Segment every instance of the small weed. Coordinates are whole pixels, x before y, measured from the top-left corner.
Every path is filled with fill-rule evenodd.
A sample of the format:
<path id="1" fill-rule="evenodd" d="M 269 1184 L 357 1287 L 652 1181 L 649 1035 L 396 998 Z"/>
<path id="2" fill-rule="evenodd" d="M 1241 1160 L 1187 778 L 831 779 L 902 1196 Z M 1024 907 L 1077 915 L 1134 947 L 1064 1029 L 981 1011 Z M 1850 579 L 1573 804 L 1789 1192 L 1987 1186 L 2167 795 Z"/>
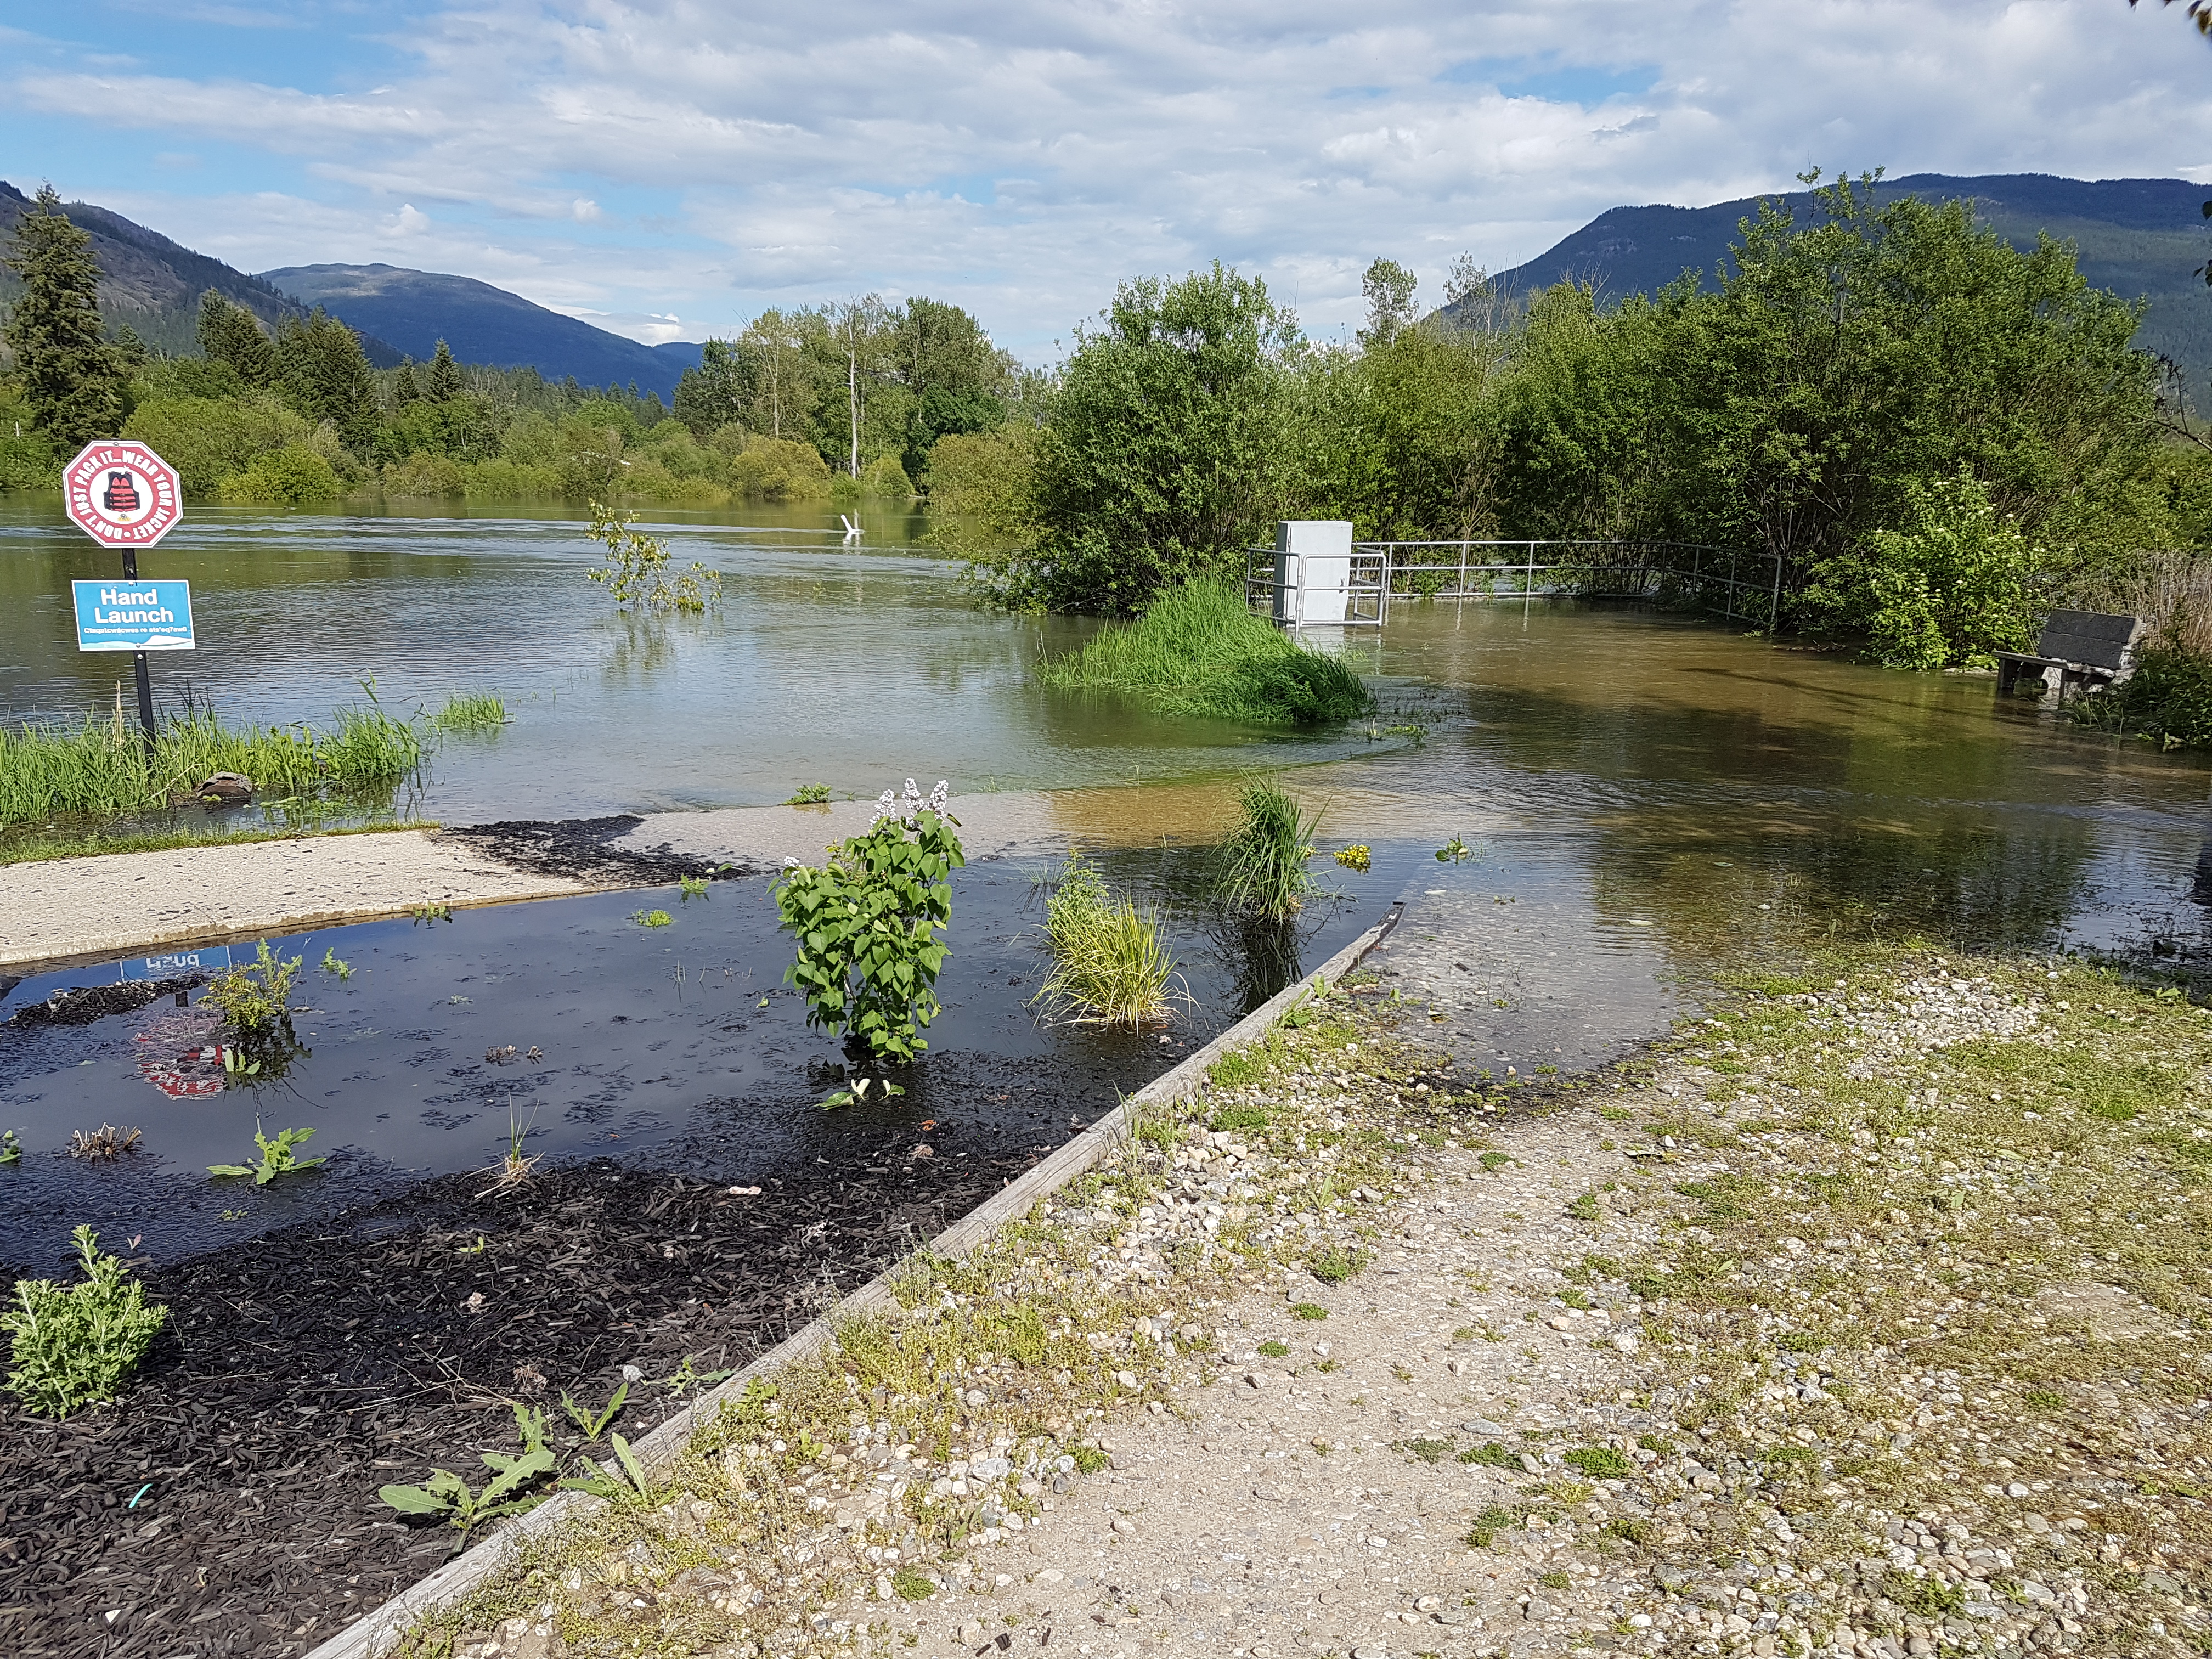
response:
<path id="1" fill-rule="evenodd" d="M 1106 1468 L 1109 1462 L 1107 1455 L 1094 1446 L 1079 1445 L 1072 1449 L 1071 1455 L 1079 1471 L 1087 1474 L 1098 1473 Z"/>
<path id="2" fill-rule="evenodd" d="M 1334 854 L 1334 861 L 1343 866 L 1362 872 L 1370 871 L 1371 861 L 1370 848 L 1367 845 L 1356 843 L 1346 846 Z"/>
<path id="3" fill-rule="evenodd" d="M 114 1159 L 125 1152 L 135 1151 L 143 1133 L 137 1127 L 124 1129 L 104 1123 L 94 1132 L 73 1131 L 68 1150 L 70 1157 L 98 1162 Z"/>
<path id="4" fill-rule="evenodd" d="M 908 1565 L 901 1565 L 891 1575 L 891 1583 L 895 1594 L 903 1601 L 916 1602 L 927 1601 L 934 1594 L 937 1587 L 933 1580 L 917 1568 Z"/>
<path id="5" fill-rule="evenodd" d="M 1272 1339 L 1260 1344 L 1257 1350 L 1260 1354 L 1271 1358 L 1280 1358 L 1287 1357 L 1290 1352 L 1288 1346 L 1280 1340 Z"/>
<path id="6" fill-rule="evenodd" d="M 210 1174 L 218 1176 L 252 1176 L 257 1186 L 265 1185 L 282 1174 L 307 1170 L 327 1163 L 326 1158 L 296 1159 L 292 1150 L 316 1133 L 314 1127 L 282 1129 L 273 1140 L 264 1135 L 258 1123 L 254 1137 L 261 1157 L 258 1165 L 223 1164 L 208 1166 Z"/>
<path id="7" fill-rule="evenodd" d="M 1586 1192 L 1574 1200 L 1567 1207 L 1566 1212 L 1571 1218 L 1589 1222 L 1595 1222 L 1601 1219 L 1597 1195 L 1593 1192 Z"/>
<path id="8" fill-rule="evenodd" d="M 1538 1577 L 1536 1582 L 1545 1588 L 1556 1590 L 1563 1590 L 1570 1588 L 1572 1583 L 1572 1577 L 1567 1571 L 1556 1569 L 1544 1572 Z"/>
<path id="9" fill-rule="evenodd" d="M 1964 1593 L 1948 1581 L 1931 1576 L 1924 1577 L 1893 1571 L 1884 1580 L 1883 1592 L 1905 1613 L 1924 1620 L 1938 1620 L 1960 1612 L 1964 1606 Z"/>
<path id="10" fill-rule="evenodd" d="M 18 1143 L 16 1132 L 11 1128 L 0 1133 L 0 1165 L 11 1164 L 20 1162 L 21 1156 L 21 1148 Z"/>
<path id="11" fill-rule="evenodd" d="M 1321 1321 L 1328 1317 L 1328 1310 L 1317 1304 L 1302 1302 L 1292 1305 L 1290 1310 L 1294 1318 L 1304 1321 Z"/>
<path id="12" fill-rule="evenodd" d="M 1586 1291 L 1574 1285 L 1570 1285 L 1562 1289 L 1559 1294 L 1559 1299 L 1566 1307 L 1587 1312 L 1593 1305 Z"/>
<path id="13" fill-rule="evenodd" d="M 166 1308 L 146 1305 L 143 1284 L 128 1277 L 116 1257 L 97 1254 L 97 1234 L 82 1224 L 72 1233 L 84 1279 L 66 1288 L 46 1280 L 17 1280 L 14 1306 L 0 1313 L 0 1329 L 10 1336 L 12 1364 L 6 1385 L 34 1413 L 64 1419 L 77 1409 L 115 1400 L 166 1318 Z"/>
<path id="14" fill-rule="evenodd" d="M 380 1500 L 402 1515 L 442 1518 L 459 1530 L 464 1540 L 471 1530 L 488 1521 L 526 1511 L 543 1501 L 547 1494 L 526 1490 L 556 1470 L 558 1459 L 544 1442 L 544 1413 L 518 1404 L 514 1409 L 525 1448 L 520 1454 L 487 1452 L 479 1455 L 495 1476 L 481 1491 L 472 1491 L 459 1475 L 438 1468 L 422 1486 L 389 1484 L 379 1489 Z"/>
<path id="15" fill-rule="evenodd" d="M 1429 1437 L 1417 1437 L 1395 1443 L 1393 1448 L 1421 1462 L 1432 1465 L 1439 1463 L 1452 1449 L 1451 1440 Z"/>
<path id="16" fill-rule="evenodd" d="M 1526 1507 L 1492 1504 L 1485 1508 L 1477 1516 L 1474 1526 L 1464 1540 L 1471 1548 L 1487 1548 L 1498 1533 L 1519 1527 L 1527 1517 Z"/>
<path id="17" fill-rule="evenodd" d="M 349 963 L 337 957 L 333 947 L 326 947 L 325 957 L 319 965 L 320 971 L 336 975 L 342 981 L 349 979 L 353 971 Z"/>
<path id="18" fill-rule="evenodd" d="M 1520 1467 L 1518 1456 L 1497 1442 L 1493 1441 L 1463 1449 L 1457 1455 L 1457 1462 L 1498 1468 L 1516 1468 Z"/>
<path id="19" fill-rule="evenodd" d="M 629 919 L 633 923 L 646 928 L 658 928 L 672 925 L 673 919 L 670 913 L 660 909 L 647 910 L 641 908 L 632 914 Z"/>
<path id="20" fill-rule="evenodd" d="M 1413 1374 L 1409 1369 L 1401 1364 L 1394 1364 L 1391 1368 L 1394 1376 L 1402 1383 L 1410 1383 L 1413 1379 Z"/>
<path id="21" fill-rule="evenodd" d="M 1455 835 L 1446 845 L 1436 852 L 1435 856 L 1437 861 L 1455 863 L 1463 861 L 1471 855 L 1471 850 L 1461 837 Z"/>
<path id="22" fill-rule="evenodd" d="M 507 1150 L 498 1163 L 482 1172 L 495 1176 L 493 1184 L 476 1195 L 480 1199 L 526 1186 L 533 1176 L 535 1166 L 542 1155 L 526 1155 L 524 1149 L 528 1133 L 534 1125 L 534 1115 L 529 1122 L 521 1121 L 510 1108 Z"/>
<path id="23" fill-rule="evenodd" d="M 1054 965 L 1031 1004 L 1044 1004 L 1048 1015 L 1079 1023 L 1139 1029 L 1168 1022 L 1181 980 L 1172 952 L 1162 936 L 1162 918 L 1156 908 L 1141 908 L 1130 897 L 1111 896 L 1097 871 L 1079 854 L 1070 856 L 1047 903 L 1046 934 Z"/>
<path id="24" fill-rule="evenodd" d="M 1309 1270 L 1318 1281 L 1332 1286 L 1340 1285 L 1358 1273 L 1368 1264 L 1369 1254 L 1365 1250 L 1338 1245 L 1331 1245 L 1312 1254 L 1308 1262 Z"/>
<path id="25" fill-rule="evenodd" d="M 584 1492 L 609 1500 L 635 1501 L 649 1500 L 653 1492 L 649 1477 L 623 1435 L 612 1433 L 609 1437 L 617 1462 L 603 1468 L 586 1457 L 578 1460 L 587 1473 L 582 1477 L 563 1479 L 560 1483 L 563 1487 Z"/>
<path id="26" fill-rule="evenodd" d="M 2063 1408 L 2066 1403 L 2066 1396 L 2051 1389 L 2031 1389 L 2023 1393 L 2023 1401 L 2030 1408 L 2042 1412 L 2054 1412 Z"/>
<path id="27" fill-rule="evenodd" d="M 257 961 L 231 969 L 210 982 L 204 997 L 222 1012 L 227 1024 L 243 1036 L 271 1030 L 289 1019 L 289 994 L 302 958 L 295 957 L 286 960 L 273 955 L 265 939 L 258 943 Z"/>
<path id="28" fill-rule="evenodd" d="M 1253 1132 L 1267 1129 L 1270 1121 L 1269 1115 L 1261 1109 L 1248 1107 L 1232 1107 L 1218 1109 L 1208 1118 L 1208 1128 L 1215 1132 Z"/>
<path id="29" fill-rule="evenodd" d="M 830 788 L 826 783 L 816 782 L 799 787 L 784 804 L 793 805 L 805 805 L 828 803 L 830 799 Z"/>
<path id="30" fill-rule="evenodd" d="M 1634 1473 L 1634 1466 L 1623 1454 L 1610 1448 L 1597 1446 L 1585 1446 L 1571 1449 L 1563 1455 L 1563 1462 L 1595 1479 L 1626 1479 Z"/>
<path id="31" fill-rule="evenodd" d="M 1512 1164 L 1514 1160 L 1509 1155 L 1500 1152 L 1492 1151 L 1482 1153 L 1479 1159 L 1481 1167 L 1487 1172 L 1494 1174 Z"/>
<path id="32" fill-rule="evenodd" d="M 682 900 L 687 902 L 694 898 L 703 898 L 708 896 L 710 884 L 708 878 L 702 877 L 684 877 L 679 878 L 679 890 Z"/>
<path id="33" fill-rule="evenodd" d="M 411 921 L 419 924 L 434 924 L 440 921 L 451 922 L 453 918 L 450 905 L 439 901 L 427 901 L 411 908 L 407 911 Z"/>
<path id="34" fill-rule="evenodd" d="M 1230 1050 L 1213 1063 L 1207 1073 L 1209 1082 L 1218 1087 L 1239 1087 L 1260 1081 L 1267 1073 L 1267 1068 L 1263 1060 L 1251 1049 Z"/>
<path id="35" fill-rule="evenodd" d="M 1644 1434 L 1639 1437 L 1637 1443 L 1640 1449 L 1653 1452 L 1662 1457 L 1670 1457 L 1675 1455 L 1677 1449 L 1674 1443 L 1662 1437 L 1653 1434 Z"/>
<path id="36" fill-rule="evenodd" d="M 1332 1357 L 1320 1361 L 1316 1368 L 1322 1373 L 1332 1373 L 1340 1369 L 1340 1363 Z"/>

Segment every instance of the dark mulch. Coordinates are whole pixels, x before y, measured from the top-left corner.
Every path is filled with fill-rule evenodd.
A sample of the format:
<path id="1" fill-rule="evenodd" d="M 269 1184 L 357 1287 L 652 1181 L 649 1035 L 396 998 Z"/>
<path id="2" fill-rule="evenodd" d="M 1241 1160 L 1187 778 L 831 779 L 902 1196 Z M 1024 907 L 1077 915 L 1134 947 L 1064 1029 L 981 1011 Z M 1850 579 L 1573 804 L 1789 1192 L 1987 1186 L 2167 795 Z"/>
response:
<path id="1" fill-rule="evenodd" d="M 738 1367 L 814 1316 L 823 1280 L 848 1291 L 999 1188 L 1042 1152 L 993 1158 L 981 1136 L 964 1158 L 947 1124 L 931 1135 L 939 1156 L 909 1164 L 914 1135 L 878 1126 L 842 1150 L 838 1164 L 744 1197 L 691 1179 L 599 1163 L 542 1173 L 526 1190 L 480 1199 L 485 1176 L 445 1176 L 393 1200 L 147 1273 L 170 1322 L 125 1399 L 58 1425 L 0 1407 L 0 1648 L 10 1656 L 297 1656 L 438 1565 L 454 1547 L 453 1530 L 403 1525 L 374 1496 L 380 1483 L 420 1481 L 434 1466 L 484 1480 L 479 1450 L 516 1449 L 510 1398 L 557 1407 L 564 1388 L 592 1407 L 606 1400 L 626 1363 L 665 1379 L 688 1358 L 698 1371 Z M 660 1420 L 674 1404 L 665 1388 L 636 1388 L 616 1428 L 634 1438 Z"/>
<path id="2" fill-rule="evenodd" d="M 446 829 L 441 834 L 472 842 L 501 861 L 517 868 L 605 885 L 623 886 L 672 884 L 684 878 L 728 878 L 756 873 L 751 868 L 672 852 L 666 844 L 641 850 L 611 846 L 645 821 L 636 814 L 616 816 L 561 821 L 508 821 Z"/>

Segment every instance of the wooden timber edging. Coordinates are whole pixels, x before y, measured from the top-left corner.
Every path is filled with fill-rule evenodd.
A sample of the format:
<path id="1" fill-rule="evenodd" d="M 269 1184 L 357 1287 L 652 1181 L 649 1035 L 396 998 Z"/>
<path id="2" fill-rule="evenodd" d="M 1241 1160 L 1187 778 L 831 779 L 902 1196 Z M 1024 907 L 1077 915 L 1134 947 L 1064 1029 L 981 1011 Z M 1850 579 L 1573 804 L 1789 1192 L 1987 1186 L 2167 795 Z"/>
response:
<path id="1" fill-rule="evenodd" d="M 1308 977 L 1294 983 L 1144 1087 L 928 1243 L 925 1249 L 939 1255 L 963 1254 L 1127 1143 L 1141 1109 L 1192 1098 L 1202 1084 L 1207 1069 L 1228 1050 L 1252 1041 L 1311 992 L 1314 981 L 1338 982 L 1388 935 L 1403 913 L 1401 902 Z M 422 1618 L 472 1591 L 505 1567 L 527 1546 L 600 1501 L 578 1491 L 563 1490 L 363 1616 L 312 1650 L 305 1659 L 378 1659 Z M 631 1451 L 650 1473 L 672 1468 L 695 1433 L 713 1420 L 723 1402 L 740 1398 L 749 1383 L 811 1358 L 832 1343 L 838 1326 L 864 1315 L 894 1312 L 897 1305 L 890 1287 L 893 1269 L 878 1276 L 634 1443 Z"/>

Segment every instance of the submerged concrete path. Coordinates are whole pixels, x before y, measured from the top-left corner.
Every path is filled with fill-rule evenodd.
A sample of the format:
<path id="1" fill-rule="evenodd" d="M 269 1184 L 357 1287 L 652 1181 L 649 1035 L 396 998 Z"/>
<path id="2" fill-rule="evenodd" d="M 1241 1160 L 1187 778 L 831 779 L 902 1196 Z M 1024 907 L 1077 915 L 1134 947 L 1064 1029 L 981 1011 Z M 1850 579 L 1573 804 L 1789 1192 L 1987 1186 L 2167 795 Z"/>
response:
<path id="1" fill-rule="evenodd" d="M 359 921 L 399 914 L 430 901 L 452 905 L 572 894 L 589 890 L 579 880 L 514 869 L 465 841 L 416 830 L 194 847 L 14 865 L 0 869 L 0 966 L 56 963 L 237 934 Z"/>

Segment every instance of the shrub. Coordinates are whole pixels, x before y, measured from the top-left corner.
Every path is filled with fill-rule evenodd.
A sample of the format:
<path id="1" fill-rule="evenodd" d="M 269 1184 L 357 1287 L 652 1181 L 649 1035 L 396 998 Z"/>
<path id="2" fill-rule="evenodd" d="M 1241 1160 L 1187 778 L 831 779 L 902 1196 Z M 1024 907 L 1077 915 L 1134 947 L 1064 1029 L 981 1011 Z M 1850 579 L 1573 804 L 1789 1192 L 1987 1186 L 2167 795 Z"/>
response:
<path id="1" fill-rule="evenodd" d="M 147 1305 L 143 1283 L 126 1277 L 117 1258 L 96 1253 L 97 1236 L 88 1225 L 78 1225 L 73 1234 L 84 1279 L 66 1288 L 45 1279 L 16 1281 L 15 1307 L 0 1315 L 0 1328 L 10 1336 L 12 1364 L 7 1384 L 33 1413 L 62 1418 L 88 1405 L 113 1401 L 165 1321 L 166 1308 Z"/>
<path id="2" fill-rule="evenodd" d="M 1249 779 L 1238 792 L 1241 820 L 1218 850 L 1218 894 L 1226 906 L 1279 921 L 1297 913 L 1317 885 L 1305 865 L 1313 854 L 1319 813 L 1307 811 L 1270 779 Z"/>
<path id="3" fill-rule="evenodd" d="M 743 447 L 729 460 L 728 473 L 730 489 L 746 498 L 775 501 L 816 499 L 830 495 L 832 479 L 827 465 L 810 444 L 756 434 L 744 439 Z"/>
<path id="4" fill-rule="evenodd" d="M 667 573 L 672 558 L 661 540 L 630 529 L 631 514 L 621 514 L 595 500 L 588 504 L 592 517 L 588 534 L 608 549 L 608 562 L 586 572 L 588 580 L 605 586 L 618 605 L 635 605 L 641 611 L 702 613 L 719 610 L 721 603 L 720 574 L 697 562 L 672 578 Z"/>
<path id="5" fill-rule="evenodd" d="M 343 483 L 328 459 L 305 442 L 291 442 L 254 457 L 243 470 L 225 480 L 221 486 L 222 501 L 231 505 L 295 505 L 333 500 L 343 493 Z"/>
<path id="6" fill-rule="evenodd" d="M 863 468 L 858 481 L 859 489 L 863 494 L 905 499 L 913 497 L 916 492 L 897 456 L 887 454 L 878 458 Z"/>
<path id="7" fill-rule="evenodd" d="M 909 779 L 902 804 L 886 789 L 869 830 L 835 846 L 823 867 L 788 863 L 773 890 L 782 926 L 798 936 L 798 957 L 785 975 L 806 995 L 808 1024 L 836 1032 L 879 1063 L 906 1064 L 927 1045 L 918 1035 L 939 1011 L 933 985 L 949 950 L 936 936 L 950 924 L 951 871 L 965 864 L 942 781 L 925 801 Z"/>
<path id="8" fill-rule="evenodd" d="M 1139 1028 L 1169 1018 L 1169 988 L 1176 977 L 1173 956 L 1161 938 L 1158 913 L 1139 909 L 1130 898 L 1110 896 L 1098 872 L 1079 854 L 1070 858 L 1047 908 L 1047 934 L 1055 966 L 1032 1003 L 1042 1002 L 1054 1014 L 1079 1022 Z"/>
<path id="9" fill-rule="evenodd" d="M 2119 732 L 2131 731 L 2168 747 L 2212 744 L 2212 658 L 2189 650 L 2173 639 L 2159 639 L 2138 650 L 2135 674 L 2118 686 L 2075 699 L 2067 706 L 2069 717 L 2082 724 Z"/>
<path id="10" fill-rule="evenodd" d="M 1039 673 L 1046 684 L 1070 690 L 1114 690 L 1137 695 L 1170 715 L 1229 720 L 1260 726 L 1300 726 L 1339 722 L 1370 711 L 1373 699 L 1359 676 L 1338 659 L 1300 646 L 1247 606 L 1240 584 L 1229 580 L 1198 579 L 1158 595 L 1135 622 L 1110 623 L 1079 651 L 1043 664 Z"/>
<path id="11" fill-rule="evenodd" d="M 1807 605 L 1837 626 L 1866 631 L 1869 653 L 1886 666 L 1923 671 L 1956 665 L 1988 666 L 1996 650 L 2023 648 L 2032 635 L 2031 571 L 2042 557 L 2010 519 L 1998 515 L 1982 484 L 1964 470 L 1954 477 L 1907 485 L 1905 528 L 1872 532 L 1858 549 L 1820 564 L 1804 597 Z"/>
<path id="12" fill-rule="evenodd" d="M 449 458 L 417 451 L 403 461 L 387 465 L 381 474 L 381 488 L 387 496 L 434 498 L 465 495 L 467 481 L 462 465 Z"/>

